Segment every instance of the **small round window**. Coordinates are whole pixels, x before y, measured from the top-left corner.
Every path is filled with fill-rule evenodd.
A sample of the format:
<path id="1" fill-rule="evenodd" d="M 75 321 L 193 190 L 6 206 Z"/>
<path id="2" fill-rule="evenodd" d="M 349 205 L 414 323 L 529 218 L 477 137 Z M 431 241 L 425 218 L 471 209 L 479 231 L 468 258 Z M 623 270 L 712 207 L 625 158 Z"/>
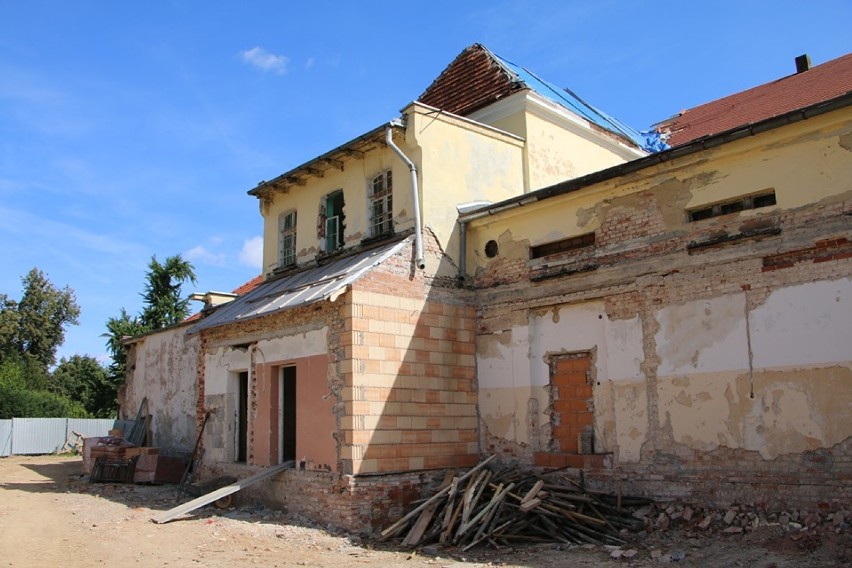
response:
<path id="1" fill-rule="evenodd" d="M 494 240 L 489 240 L 485 246 L 485 253 L 488 258 L 493 258 L 497 256 L 499 252 L 499 247 L 498 243 Z"/>

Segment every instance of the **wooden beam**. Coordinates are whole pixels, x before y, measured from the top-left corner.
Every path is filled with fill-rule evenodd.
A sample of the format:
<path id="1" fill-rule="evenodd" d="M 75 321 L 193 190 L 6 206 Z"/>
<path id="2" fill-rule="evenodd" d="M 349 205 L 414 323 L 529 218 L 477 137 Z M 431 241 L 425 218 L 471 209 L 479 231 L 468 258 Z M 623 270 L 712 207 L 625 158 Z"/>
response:
<path id="1" fill-rule="evenodd" d="M 201 496 L 193 500 L 172 509 L 152 518 L 152 521 L 158 524 L 163 524 L 192 511 L 228 495 L 235 493 L 260 481 L 287 469 L 293 469 L 295 466 L 295 461 L 290 460 L 279 465 L 264 469 L 250 477 Z"/>

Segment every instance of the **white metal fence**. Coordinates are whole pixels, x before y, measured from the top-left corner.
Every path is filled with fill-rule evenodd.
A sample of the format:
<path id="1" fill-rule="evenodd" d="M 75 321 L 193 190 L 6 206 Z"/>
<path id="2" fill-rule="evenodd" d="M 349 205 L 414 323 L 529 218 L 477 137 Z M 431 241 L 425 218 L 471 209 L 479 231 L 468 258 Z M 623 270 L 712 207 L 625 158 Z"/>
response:
<path id="1" fill-rule="evenodd" d="M 36 418 L 13 418 L 9 420 L 0 420 L 0 456 L 19 455 L 50 454 L 62 448 L 71 435 L 75 432 L 85 437 L 100 437 L 108 435 L 109 430 L 113 428 L 115 421 L 111 419 Z"/>

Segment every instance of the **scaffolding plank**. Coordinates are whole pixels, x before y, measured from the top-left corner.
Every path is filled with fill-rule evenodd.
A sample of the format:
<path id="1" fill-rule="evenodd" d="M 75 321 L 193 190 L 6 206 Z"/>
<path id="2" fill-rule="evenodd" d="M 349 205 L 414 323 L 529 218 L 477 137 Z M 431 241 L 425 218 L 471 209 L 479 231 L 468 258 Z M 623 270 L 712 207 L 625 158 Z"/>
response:
<path id="1" fill-rule="evenodd" d="M 276 466 L 264 469 L 249 477 L 201 496 L 152 518 L 152 521 L 158 524 L 163 524 L 228 495 L 235 493 L 260 481 L 287 469 L 291 469 L 295 467 L 295 461 L 291 460 Z"/>

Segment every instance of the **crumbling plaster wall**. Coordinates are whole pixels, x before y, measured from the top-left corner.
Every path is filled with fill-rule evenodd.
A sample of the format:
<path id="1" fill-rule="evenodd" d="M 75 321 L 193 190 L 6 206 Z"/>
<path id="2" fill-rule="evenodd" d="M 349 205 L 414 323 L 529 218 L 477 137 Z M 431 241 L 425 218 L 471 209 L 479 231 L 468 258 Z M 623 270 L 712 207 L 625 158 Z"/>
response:
<path id="1" fill-rule="evenodd" d="M 696 450 L 711 451 L 721 446 L 759 452 L 765 459 L 832 446 L 852 436 L 852 422 L 837 417 L 851 415 L 852 400 L 852 281 L 848 279 L 801 284 L 773 291 L 758 306 L 750 306 L 747 293 L 697 300 L 664 308 L 655 314 L 659 329 L 655 337 L 660 363 L 657 373 L 657 393 L 660 424 L 670 428 L 673 440 Z"/>
<path id="2" fill-rule="evenodd" d="M 600 170 L 644 155 L 643 151 L 628 145 L 613 134 L 590 124 L 559 105 L 525 89 L 470 114 L 469 118 L 519 136 L 525 140 L 524 150 L 525 174 L 524 187 L 527 192 Z"/>
<path id="3" fill-rule="evenodd" d="M 131 347 L 128 360 L 129 371 L 122 408 L 122 416 L 131 419 L 135 417 L 143 398 L 148 398 L 148 412 L 151 417 L 149 431 L 151 438 L 148 444 L 159 447 L 191 450 L 195 442 L 196 433 L 195 418 L 195 408 L 197 396 L 196 378 L 199 342 L 197 337 L 185 336 L 186 327 L 181 326 L 149 334 L 136 341 Z"/>
<path id="4" fill-rule="evenodd" d="M 336 372 L 330 362 L 334 353 L 330 336 L 340 325 L 337 316 L 340 307 L 338 303 L 322 302 L 317 304 L 202 331 L 201 373 L 199 377 L 203 398 L 199 401 L 198 420 L 202 420 L 205 411 L 211 413 L 204 433 L 205 461 L 211 464 L 229 464 L 237 460 L 237 424 L 239 397 L 238 377 L 240 372 L 248 372 L 248 463 L 264 465 L 277 461 L 277 433 L 272 432 L 277 426 L 277 372 L 281 366 L 297 366 L 297 398 L 299 381 L 298 369 L 302 369 L 302 379 L 312 381 L 303 385 L 302 393 L 333 393 L 325 398 L 313 397 L 297 409 L 297 436 L 300 415 L 310 422 L 324 416 L 324 422 L 332 431 L 337 419 L 333 409 L 338 400 L 334 389 Z M 329 432 L 315 452 L 303 442 L 297 449 L 305 459 L 315 463 L 336 465 L 336 444 L 329 441 L 334 432 Z M 325 362 L 322 370 L 316 369 L 321 360 Z"/>
<path id="5" fill-rule="evenodd" d="M 627 460 L 638 460 L 643 434 L 647 428 L 645 400 L 634 392 L 642 389 L 643 379 L 640 366 L 643 359 L 641 325 L 638 318 L 616 319 L 607 315 L 603 302 L 588 302 L 574 305 L 558 305 L 540 309 L 515 311 L 504 318 L 505 326 L 501 326 L 499 320 L 484 323 L 488 328 L 488 334 L 481 328 L 477 340 L 477 371 L 480 389 L 480 411 L 486 444 L 495 444 L 493 438 L 511 441 L 523 448 L 522 454 L 548 450 L 551 424 L 550 361 L 553 356 L 582 352 L 593 353 L 596 421 L 596 438 L 608 440 L 607 447 L 620 447 L 620 458 Z"/>
<path id="6" fill-rule="evenodd" d="M 489 449 L 523 455 L 544 449 L 548 431 L 542 355 L 554 350 L 593 352 L 596 450 L 615 453 L 615 465 L 636 481 L 695 479 L 712 492 L 717 475 L 743 486 L 757 483 L 795 488 L 797 498 L 823 499 L 852 477 L 852 425 L 846 418 L 852 414 L 852 315 L 850 311 L 852 239 L 849 228 L 852 169 L 848 145 L 852 121 L 836 114 L 720 147 L 473 222 L 470 226 L 469 256 L 477 287 L 477 364 L 483 434 Z M 687 210 L 774 189 L 778 204 L 690 223 Z M 529 246 L 594 231 L 595 246 L 530 261 Z M 492 259 L 483 252 L 489 239 L 497 242 L 499 253 Z M 629 372 L 615 372 L 617 360 Z"/>

